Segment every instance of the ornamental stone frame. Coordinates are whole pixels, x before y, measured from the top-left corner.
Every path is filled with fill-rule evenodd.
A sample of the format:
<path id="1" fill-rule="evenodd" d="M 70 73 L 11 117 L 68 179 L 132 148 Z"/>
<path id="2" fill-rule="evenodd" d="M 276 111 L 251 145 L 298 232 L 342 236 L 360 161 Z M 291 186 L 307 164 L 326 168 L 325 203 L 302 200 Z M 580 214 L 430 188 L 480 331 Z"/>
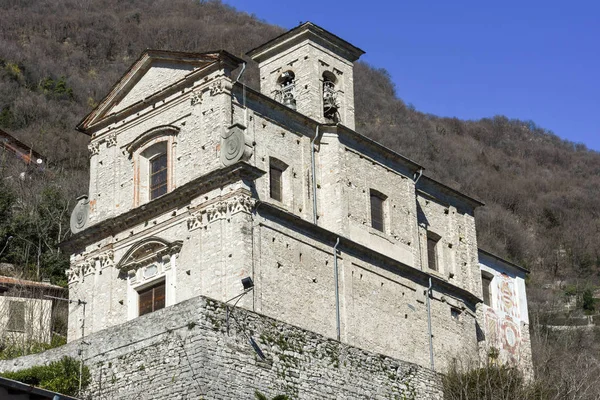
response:
<path id="1" fill-rule="evenodd" d="M 138 206 L 146 203 L 150 200 L 149 189 L 150 191 L 149 172 L 149 161 L 152 155 L 144 153 L 151 150 L 155 146 L 164 144 L 164 148 L 156 151 L 165 151 L 167 155 L 167 193 L 171 191 L 175 188 L 175 162 L 176 156 L 175 152 L 177 144 L 177 135 L 179 132 L 179 128 L 174 126 L 166 125 L 156 127 L 142 134 L 125 147 L 133 161 L 134 175 L 133 177 L 134 181 L 134 206 Z"/>
<path id="2" fill-rule="evenodd" d="M 158 237 L 149 237 L 138 242 L 129 249 L 116 266 L 122 276 L 127 278 L 127 319 L 130 320 L 138 317 L 139 301 L 139 291 L 163 281 L 165 282 L 166 299 L 165 308 L 176 303 L 176 261 L 182 246 L 182 241 L 169 242 Z"/>

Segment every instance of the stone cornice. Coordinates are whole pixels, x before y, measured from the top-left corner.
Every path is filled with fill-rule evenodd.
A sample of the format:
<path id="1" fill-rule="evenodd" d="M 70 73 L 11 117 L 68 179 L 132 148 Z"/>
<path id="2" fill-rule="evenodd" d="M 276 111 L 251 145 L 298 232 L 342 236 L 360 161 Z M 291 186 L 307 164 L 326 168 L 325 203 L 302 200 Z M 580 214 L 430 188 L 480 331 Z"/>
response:
<path id="1" fill-rule="evenodd" d="M 432 281 L 434 291 L 450 293 L 466 302 L 474 307 L 477 303 L 481 303 L 483 300 L 472 293 L 445 280 L 436 275 L 428 273 L 405 264 L 371 249 L 350 239 L 312 223 L 274 205 L 267 203 L 261 203 L 256 208 L 258 214 L 268 214 L 282 220 L 285 220 L 292 229 L 303 231 L 303 233 L 323 243 L 330 244 L 332 249 L 338 237 L 340 241 L 338 248 L 350 254 L 361 255 L 365 255 L 369 257 L 378 259 L 385 265 L 401 273 L 401 276 L 409 279 L 423 286 L 427 287 L 430 278 Z"/>
<path id="2" fill-rule="evenodd" d="M 190 211 L 187 221 L 188 230 L 191 231 L 201 228 L 218 219 L 227 219 L 236 214 L 242 212 L 248 214 L 252 213 L 257 202 L 257 200 L 251 197 L 251 193 L 245 193 L 237 191 L 231 196 L 219 200 L 208 205 L 203 205 Z"/>
<path id="3" fill-rule="evenodd" d="M 78 263 L 72 264 L 70 268 L 66 272 L 69 284 L 74 282 L 83 280 L 84 277 L 88 275 L 95 274 L 97 270 L 102 270 L 109 267 L 114 266 L 114 253 L 111 249 L 110 250 L 97 254 L 92 257 L 87 258 L 83 261 Z"/>
<path id="4" fill-rule="evenodd" d="M 79 232 L 60 244 L 61 248 L 68 253 L 78 253 L 84 250 L 86 245 L 96 242 L 101 238 L 116 234 L 144 221 L 155 217 L 166 212 L 167 210 L 184 205 L 189 203 L 191 199 L 228 183 L 241 180 L 253 181 L 266 172 L 244 162 L 239 162 L 231 166 L 212 171 L 185 184 L 162 196 L 141 206 L 128 211 L 122 214 L 94 224 Z"/>

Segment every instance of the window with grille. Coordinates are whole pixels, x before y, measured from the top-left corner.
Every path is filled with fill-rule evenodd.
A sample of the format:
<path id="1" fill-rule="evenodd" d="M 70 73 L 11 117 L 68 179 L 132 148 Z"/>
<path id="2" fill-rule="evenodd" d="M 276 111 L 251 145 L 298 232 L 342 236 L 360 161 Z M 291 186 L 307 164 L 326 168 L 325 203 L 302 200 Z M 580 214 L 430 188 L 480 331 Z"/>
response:
<path id="1" fill-rule="evenodd" d="M 427 252 L 428 266 L 430 270 L 439 271 L 439 265 L 438 260 L 437 249 L 440 238 L 435 236 L 432 234 L 428 234 L 427 241 Z"/>
<path id="2" fill-rule="evenodd" d="M 490 276 L 485 274 L 482 274 L 482 292 L 483 296 L 484 304 L 491 307 L 491 285 L 493 277 Z"/>
<path id="3" fill-rule="evenodd" d="M 385 197 L 381 194 L 371 190 L 370 196 L 371 214 L 371 225 L 373 228 L 383 232 L 385 227 L 384 220 L 384 207 Z"/>
<path id="4" fill-rule="evenodd" d="M 7 328 L 9 331 L 24 332 L 25 330 L 25 302 L 17 301 L 11 301 L 7 304 L 9 305 L 8 313 L 9 315 Z"/>
<path id="5" fill-rule="evenodd" d="M 270 167 L 270 197 L 275 200 L 282 201 L 282 181 L 283 169 L 279 166 L 271 164 Z"/>
<path id="6" fill-rule="evenodd" d="M 165 307 L 165 281 L 149 288 L 139 291 L 139 316 L 150 313 L 156 311 Z"/>
<path id="7" fill-rule="evenodd" d="M 155 157 L 150 160 L 150 200 L 154 199 L 167 193 L 167 153 L 161 153 Z"/>

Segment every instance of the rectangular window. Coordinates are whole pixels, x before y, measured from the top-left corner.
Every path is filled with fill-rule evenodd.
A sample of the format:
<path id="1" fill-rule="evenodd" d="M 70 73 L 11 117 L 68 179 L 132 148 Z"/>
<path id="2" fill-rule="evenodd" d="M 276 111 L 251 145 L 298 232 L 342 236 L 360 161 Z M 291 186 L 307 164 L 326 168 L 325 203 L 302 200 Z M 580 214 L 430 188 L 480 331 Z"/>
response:
<path id="1" fill-rule="evenodd" d="M 491 289 L 492 277 L 486 275 L 482 275 L 482 288 L 483 298 L 484 304 L 491 307 Z"/>
<path id="2" fill-rule="evenodd" d="M 384 230 L 384 205 L 385 197 L 378 193 L 371 191 L 370 197 L 371 211 L 371 225 L 373 228 L 383 232 Z"/>
<path id="3" fill-rule="evenodd" d="M 155 157 L 150 160 L 150 200 L 154 199 L 167 193 L 167 153 L 162 153 Z"/>
<path id="4" fill-rule="evenodd" d="M 9 331 L 24 332 L 25 330 L 25 302 L 15 301 L 9 301 L 9 313 L 8 324 L 7 328 Z"/>
<path id="5" fill-rule="evenodd" d="M 440 239 L 428 234 L 427 241 L 427 251 L 428 265 L 429 269 L 437 271 L 439 270 L 438 260 L 437 253 L 437 246 Z"/>
<path id="6" fill-rule="evenodd" d="M 270 197 L 275 200 L 282 201 L 282 176 L 283 170 L 276 166 L 270 165 Z"/>
<path id="7" fill-rule="evenodd" d="M 150 313 L 156 311 L 165 307 L 165 283 L 164 281 L 159 284 L 144 290 L 139 291 L 139 316 Z"/>

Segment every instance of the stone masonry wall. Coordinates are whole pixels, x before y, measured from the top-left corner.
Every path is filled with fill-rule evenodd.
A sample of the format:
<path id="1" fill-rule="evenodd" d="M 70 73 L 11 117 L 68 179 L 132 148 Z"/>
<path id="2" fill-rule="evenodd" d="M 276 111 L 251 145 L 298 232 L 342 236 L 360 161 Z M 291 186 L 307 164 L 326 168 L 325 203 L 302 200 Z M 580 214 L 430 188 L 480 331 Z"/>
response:
<path id="1" fill-rule="evenodd" d="M 198 297 L 141 317 L 123 324 L 87 336 L 84 344 L 79 340 L 43 353 L 0 362 L 0 371 L 13 371 L 50 362 L 66 355 L 78 358 L 78 350 L 82 347 L 84 362 L 91 370 L 92 382 L 83 398 L 104 399 L 252 399 L 256 390 L 270 397 L 279 394 L 286 394 L 295 399 L 442 399 L 439 376 L 428 369 L 346 345 L 319 335 L 252 312 L 237 308 L 232 311 L 228 333 L 225 304 L 203 297 Z M 263 361 L 253 349 L 249 341 L 252 337 L 264 355 Z"/>
<path id="2" fill-rule="evenodd" d="M 338 275 L 340 314 L 340 335 L 341 341 L 361 348 L 418 364 L 426 367 L 430 366 L 426 289 L 426 282 L 402 271 L 395 265 L 378 260 L 375 253 L 360 254 L 344 243 L 338 247 Z M 336 338 L 336 322 L 334 252 L 335 239 L 324 240 L 300 229 L 291 223 L 260 215 L 256 219 L 255 254 L 258 255 L 253 268 L 255 310 L 263 314 L 280 319 L 330 338 Z M 452 292 L 444 291 L 437 283 L 433 285 L 431 307 L 434 359 L 436 371 L 444 371 L 453 358 L 472 359 L 477 358 L 476 317 L 472 304 Z"/>

